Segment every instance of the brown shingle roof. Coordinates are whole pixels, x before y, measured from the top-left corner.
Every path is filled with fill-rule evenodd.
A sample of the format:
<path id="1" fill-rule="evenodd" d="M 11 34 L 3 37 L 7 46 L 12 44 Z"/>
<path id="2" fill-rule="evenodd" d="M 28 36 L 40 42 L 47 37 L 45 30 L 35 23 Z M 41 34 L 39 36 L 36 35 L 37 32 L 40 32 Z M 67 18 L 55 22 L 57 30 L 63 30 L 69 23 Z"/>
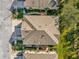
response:
<path id="1" fill-rule="evenodd" d="M 25 45 L 29 45 L 27 44 L 32 45 L 55 45 L 56 44 L 52 38 L 51 40 L 51 38 L 46 32 L 42 30 L 38 30 L 34 31 L 35 30 L 30 30 L 28 31 L 22 31 L 23 42 Z"/>
<path id="2" fill-rule="evenodd" d="M 22 30 L 22 36 L 24 38 L 25 41 L 23 42 L 27 44 L 28 43 L 28 44 L 35 44 L 38 45 L 39 43 L 41 46 L 43 43 L 44 45 L 53 45 L 58 43 L 58 38 L 57 38 L 59 36 L 60 33 L 59 33 L 59 30 L 56 28 L 56 26 L 55 26 L 55 17 L 51 17 L 51 16 L 25 16 L 25 18 L 24 21 L 22 22 L 22 28 L 21 29 Z M 46 39 L 44 39 L 42 40 L 43 42 L 41 42 L 41 38 L 39 38 L 39 36 L 45 35 L 45 37 Z M 40 41 L 38 39 L 40 39 Z M 25 31 L 27 31 L 25 32 Z M 24 33 L 26 33 L 24 34 Z M 40 34 L 40 33 L 42 33 Z M 28 40 L 26 41 L 26 40 Z M 28 42 L 26 43 L 26 42 Z M 26 32 L 27 32 L 27 33 Z M 29 34 L 30 33 L 30 34 Z M 56 35 L 56 36 L 55 35 Z M 39 42 L 38 42 L 39 41 Z M 48 41 L 48 42 L 47 41 Z M 36 42 L 36 43 L 35 43 Z"/>

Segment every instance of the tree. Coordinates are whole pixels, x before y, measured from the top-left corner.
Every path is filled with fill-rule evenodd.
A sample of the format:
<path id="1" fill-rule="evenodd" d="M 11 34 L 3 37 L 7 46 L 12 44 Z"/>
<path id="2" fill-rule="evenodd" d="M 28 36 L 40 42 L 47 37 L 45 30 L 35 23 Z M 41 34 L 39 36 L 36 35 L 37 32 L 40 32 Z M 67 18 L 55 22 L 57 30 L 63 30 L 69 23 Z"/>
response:
<path id="1" fill-rule="evenodd" d="M 77 9 L 79 9 L 79 0 L 76 4 Z"/>
<path id="2" fill-rule="evenodd" d="M 74 6 L 74 4 L 78 1 L 76 0 L 68 0 L 66 4 L 64 0 L 63 8 L 62 6 L 61 10 L 62 9 L 60 16 L 60 31 L 61 35 L 60 36 L 59 43 L 56 48 L 57 48 L 58 55 L 59 57 L 57 58 L 62 59 L 77 59 L 77 55 L 78 56 L 77 54 L 78 50 L 77 52 L 78 48 L 78 45 L 79 39 L 78 35 L 79 37 L 78 31 L 79 27 L 77 27 L 78 24 L 77 23 L 79 19 L 78 15 L 79 17 L 79 12 Z"/>

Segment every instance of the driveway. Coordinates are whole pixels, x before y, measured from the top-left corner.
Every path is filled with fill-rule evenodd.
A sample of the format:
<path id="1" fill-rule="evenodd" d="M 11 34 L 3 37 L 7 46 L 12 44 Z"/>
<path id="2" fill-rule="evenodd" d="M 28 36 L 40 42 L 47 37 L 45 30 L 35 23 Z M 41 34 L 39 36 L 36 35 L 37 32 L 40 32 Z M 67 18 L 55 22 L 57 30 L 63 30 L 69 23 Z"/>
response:
<path id="1" fill-rule="evenodd" d="M 0 59 L 10 59 L 9 50 L 9 41 L 11 34 L 11 14 L 9 10 L 12 3 L 12 0 L 0 0 Z"/>

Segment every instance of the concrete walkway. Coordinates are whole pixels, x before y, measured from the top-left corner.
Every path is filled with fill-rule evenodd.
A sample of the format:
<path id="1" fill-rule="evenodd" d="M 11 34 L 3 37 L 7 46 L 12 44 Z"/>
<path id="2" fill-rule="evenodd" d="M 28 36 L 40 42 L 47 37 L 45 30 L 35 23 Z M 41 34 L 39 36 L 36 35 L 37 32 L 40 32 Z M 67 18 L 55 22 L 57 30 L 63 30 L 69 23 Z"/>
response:
<path id="1" fill-rule="evenodd" d="M 11 32 L 11 12 L 9 10 L 12 3 L 12 0 L 0 0 L 0 59 L 10 59 L 9 50 L 9 41 L 11 34 L 12 30 Z"/>

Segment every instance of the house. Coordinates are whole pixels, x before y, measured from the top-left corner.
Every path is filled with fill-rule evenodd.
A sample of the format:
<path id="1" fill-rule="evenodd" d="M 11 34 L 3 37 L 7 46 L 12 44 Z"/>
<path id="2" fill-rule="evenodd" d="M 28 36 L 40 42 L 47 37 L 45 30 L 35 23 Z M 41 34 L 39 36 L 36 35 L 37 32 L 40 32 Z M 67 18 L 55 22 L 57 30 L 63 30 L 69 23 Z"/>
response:
<path id="1" fill-rule="evenodd" d="M 44 45 L 45 46 L 50 45 L 54 45 L 58 44 L 59 35 L 60 35 L 59 31 L 55 24 L 55 17 L 49 16 L 25 16 L 25 17 L 22 22 L 21 31 L 22 38 L 23 40 L 23 44 L 26 45 L 38 45 L 43 46 Z M 58 25 L 57 24 L 57 26 L 58 26 Z"/>
<path id="2" fill-rule="evenodd" d="M 58 44 L 58 41 L 60 33 L 58 28 L 59 26 L 58 21 L 57 23 L 58 17 L 50 16 L 24 16 L 23 21 L 19 21 L 18 24 L 16 24 L 14 31 L 14 32 L 11 39 L 16 42 L 17 40 L 15 39 L 22 40 L 23 41 L 23 45 L 25 48 L 29 48 L 28 50 L 26 49 L 25 50 L 22 54 L 23 55 L 16 56 L 15 59 L 58 59 L 58 56 L 56 52 L 52 50 L 53 51 L 50 51 L 49 46 L 53 46 L 52 47 L 57 44 Z M 35 50 L 32 49 L 35 48 Z M 14 24 L 16 21 L 13 23 Z M 13 40 L 14 39 L 16 40 Z"/>
<path id="3" fill-rule="evenodd" d="M 12 9 L 24 8 L 29 9 L 29 8 L 38 9 L 43 9 L 47 8 L 52 9 L 57 9 L 58 7 L 57 8 L 58 4 L 58 1 L 56 0 L 13 0 L 13 2 L 11 6 L 11 10 Z"/>

